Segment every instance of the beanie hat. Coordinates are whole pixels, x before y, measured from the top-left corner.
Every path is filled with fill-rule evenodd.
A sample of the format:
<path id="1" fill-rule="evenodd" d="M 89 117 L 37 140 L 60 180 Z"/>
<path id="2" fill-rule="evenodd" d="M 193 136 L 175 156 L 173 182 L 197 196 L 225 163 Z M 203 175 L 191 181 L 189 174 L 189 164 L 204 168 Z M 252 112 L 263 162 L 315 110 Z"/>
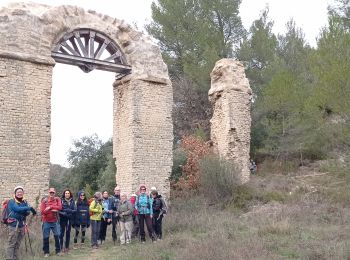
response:
<path id="1" fill-rule="evenodd" d="M 24 188 L 21 186 L 17 186 L 14 188 L 14 192 L 15 194 L 17 190 L 20 189 L 23 191 L 24 191 Z"/>

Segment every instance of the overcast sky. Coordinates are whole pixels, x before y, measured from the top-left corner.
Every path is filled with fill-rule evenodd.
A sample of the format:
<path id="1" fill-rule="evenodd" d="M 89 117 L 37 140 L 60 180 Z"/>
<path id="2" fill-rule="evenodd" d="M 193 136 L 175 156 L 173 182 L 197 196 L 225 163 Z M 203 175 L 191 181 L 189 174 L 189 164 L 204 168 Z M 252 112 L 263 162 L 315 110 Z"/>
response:
<path id="1" fill-rule="evenodd" d="M 73 140 L 95 133 L 104 141 L 112 137 L 112 105 L 113 100 L 112 85 L 114 78 L 113 73 L 98 71 L 87 73 L 82 72 L 79 68 L 67 65 L 57 64 L 54 69 L 52 95 L 52 138 L 50 150 L 51 162 L 67 166 L 66 158 L 68 150 L 71 146 Z M 333 4 L 334 0 L 242 0 L 240 14 L 244 27 L 248 30 L 254 20 L 258 18 L 260 13 L 268 4 L 270 9 L 269 16 L 274 22 L 274 33 L 285 33 L 285 25 L 292 17 L 296 22 L 297 26 L 302 28 L 309 43 L 314 47 L 321 28 L 327 24 L 327 8 L 329 4 Z M 142 30 L 144 24 L 151 22 L 151 0 L 42 0 L 32 1 L 52 5 L 61 5 L 66 4 L 75 5 L 124 20 L 131 24 L 135 24 Z M 10 0 L 0 0 L 0 7 L 12 2 L 18 2 Z M 25 0 L 19 2 L 30 2 Z"/>

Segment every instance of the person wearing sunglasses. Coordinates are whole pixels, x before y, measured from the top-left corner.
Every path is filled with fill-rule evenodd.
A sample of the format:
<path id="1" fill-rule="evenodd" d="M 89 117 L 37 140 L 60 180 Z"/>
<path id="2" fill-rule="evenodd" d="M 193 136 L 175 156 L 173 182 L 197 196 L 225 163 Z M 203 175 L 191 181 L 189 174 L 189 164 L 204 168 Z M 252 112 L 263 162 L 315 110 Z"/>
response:
<path id="1" fill-rule="evenodd" d="M 139 227 L 140 239 L 143 244 L 146 240 L 145 235 L 144 225 L 146 224 L 149 235 L 153 242 L 155 242 L 156 241 L 156 237 L 153 230 L 152 225 L 152 217 L 153 211 L 152 206 L 153 200 L 146 192 L 146 186 L 141 184 L 140 189 L 140 193 L 135 204 L 135 207 L 138 212 L 139 223 Z"/>
<path id="2" fill-rule="evenodd" d="M 89 205 L 86 195 L 84 191 L 80 191 L 79 193 L 78 191 L 78 198 L 76 202 L 76 217 L 74 223 L 75 234 L 74 239 L 74 244 L 73 249 L 78 249 L 79 247 L 83 247 L 83 246 L 85 242 L 86 229 L 89 228 L 90 224 Z M 81 231 L 81 242 L 82 243 L 78 244 L 78 240 L 79 234 Z"/>

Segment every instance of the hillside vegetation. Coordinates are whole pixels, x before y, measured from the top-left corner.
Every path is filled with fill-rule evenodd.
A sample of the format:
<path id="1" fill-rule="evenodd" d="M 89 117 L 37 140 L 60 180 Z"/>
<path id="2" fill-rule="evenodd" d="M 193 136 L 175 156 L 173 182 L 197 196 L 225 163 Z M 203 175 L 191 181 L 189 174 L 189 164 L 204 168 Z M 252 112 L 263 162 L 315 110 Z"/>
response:
<path id="1" fill-rule="evenodd" d="M 348 165 L 336 162 L 315 164 L 282 174 L 273 172 L 280 172 L 277 165 L 269 164 L 269 171 L 261 170 L 258 175 L 254 175 L 248 185 L 236 187 L 232 192 L 232 200 L 222 200 L 212 195 L 220 192 L 214 188 L 202 190 L 196 193 L 187 193 L 171 201 L 171 210 L 164 220 L 164 239 L 155 243 L 151 243 L 149 238 L 146 245 L 134 240 L 130 246 L 113 245 L 109 227 L 107 242 L 98 250 L 93 250 L 87 245 L 84 249 L 72 250 L 67 256 L 59 258 L 80 259 L 104 259 L 117 257 L 120 259 L 275 259 L 349 259 L 350 255 L 350 211 L 349 192 L 350 179 L 347 174 Z M 33 259 L 39 259 L 41 255 L 41 237 L 40 222 L 37 218 L 30 225 L 30 235 L 36 257 Z M 22 243 L 22 254 L 30 260 L 30 248 L 25 254 L 25 243 Z M 0 239 L 1 244 L 5 244 L 6 237 L 2 228 Z"/>

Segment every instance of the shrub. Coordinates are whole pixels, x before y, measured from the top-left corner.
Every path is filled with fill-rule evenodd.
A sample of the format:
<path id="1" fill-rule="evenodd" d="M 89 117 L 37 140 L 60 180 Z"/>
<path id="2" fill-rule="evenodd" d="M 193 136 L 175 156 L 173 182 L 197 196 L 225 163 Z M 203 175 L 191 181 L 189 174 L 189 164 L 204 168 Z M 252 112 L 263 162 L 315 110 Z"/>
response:
<path id="1" fill-rule="evenodd" d="M 221 159 L 213 155 L 205 157 L 200 161 L 200 179 L 201 187 L 205 194 L 209 195 L 209 198 L 215 201 L 219 201 L 227 199 L 232 198 L 236 189 L 240 183 L 239 176 L 239 172 L 236 166 L 231 162 Z"/>
<path id="2" fill-rule="evenodd" d="M 176 197 L 177 191 L 193 191 L 197 191 L 199 187 L 200 183 L 199 176 L 200 176 L 199 171 L 199 161 L 210 152 L 209 144 L 206 142 L 193 136 L 187 136 L 182 138 L 181 147 L 187 154 L 187 159 L 185 164 L 181 167 L 182 175 L 178 179 L 178 181 L 173 181 L 171 184 L 173 191 L 173 196 L 174 194 Z"/>
<path id="3" fill-rule="evenodd" d="M 181 147 L 176 149 L 173 152 L 173 165 L 171 174 L 170 179 L 173 181 L 178 181 L 182 174 L 182 168 L 184 164 L 185 166 L 187 159 L 187 155 L 186 151 L 182 148 Z"/>

